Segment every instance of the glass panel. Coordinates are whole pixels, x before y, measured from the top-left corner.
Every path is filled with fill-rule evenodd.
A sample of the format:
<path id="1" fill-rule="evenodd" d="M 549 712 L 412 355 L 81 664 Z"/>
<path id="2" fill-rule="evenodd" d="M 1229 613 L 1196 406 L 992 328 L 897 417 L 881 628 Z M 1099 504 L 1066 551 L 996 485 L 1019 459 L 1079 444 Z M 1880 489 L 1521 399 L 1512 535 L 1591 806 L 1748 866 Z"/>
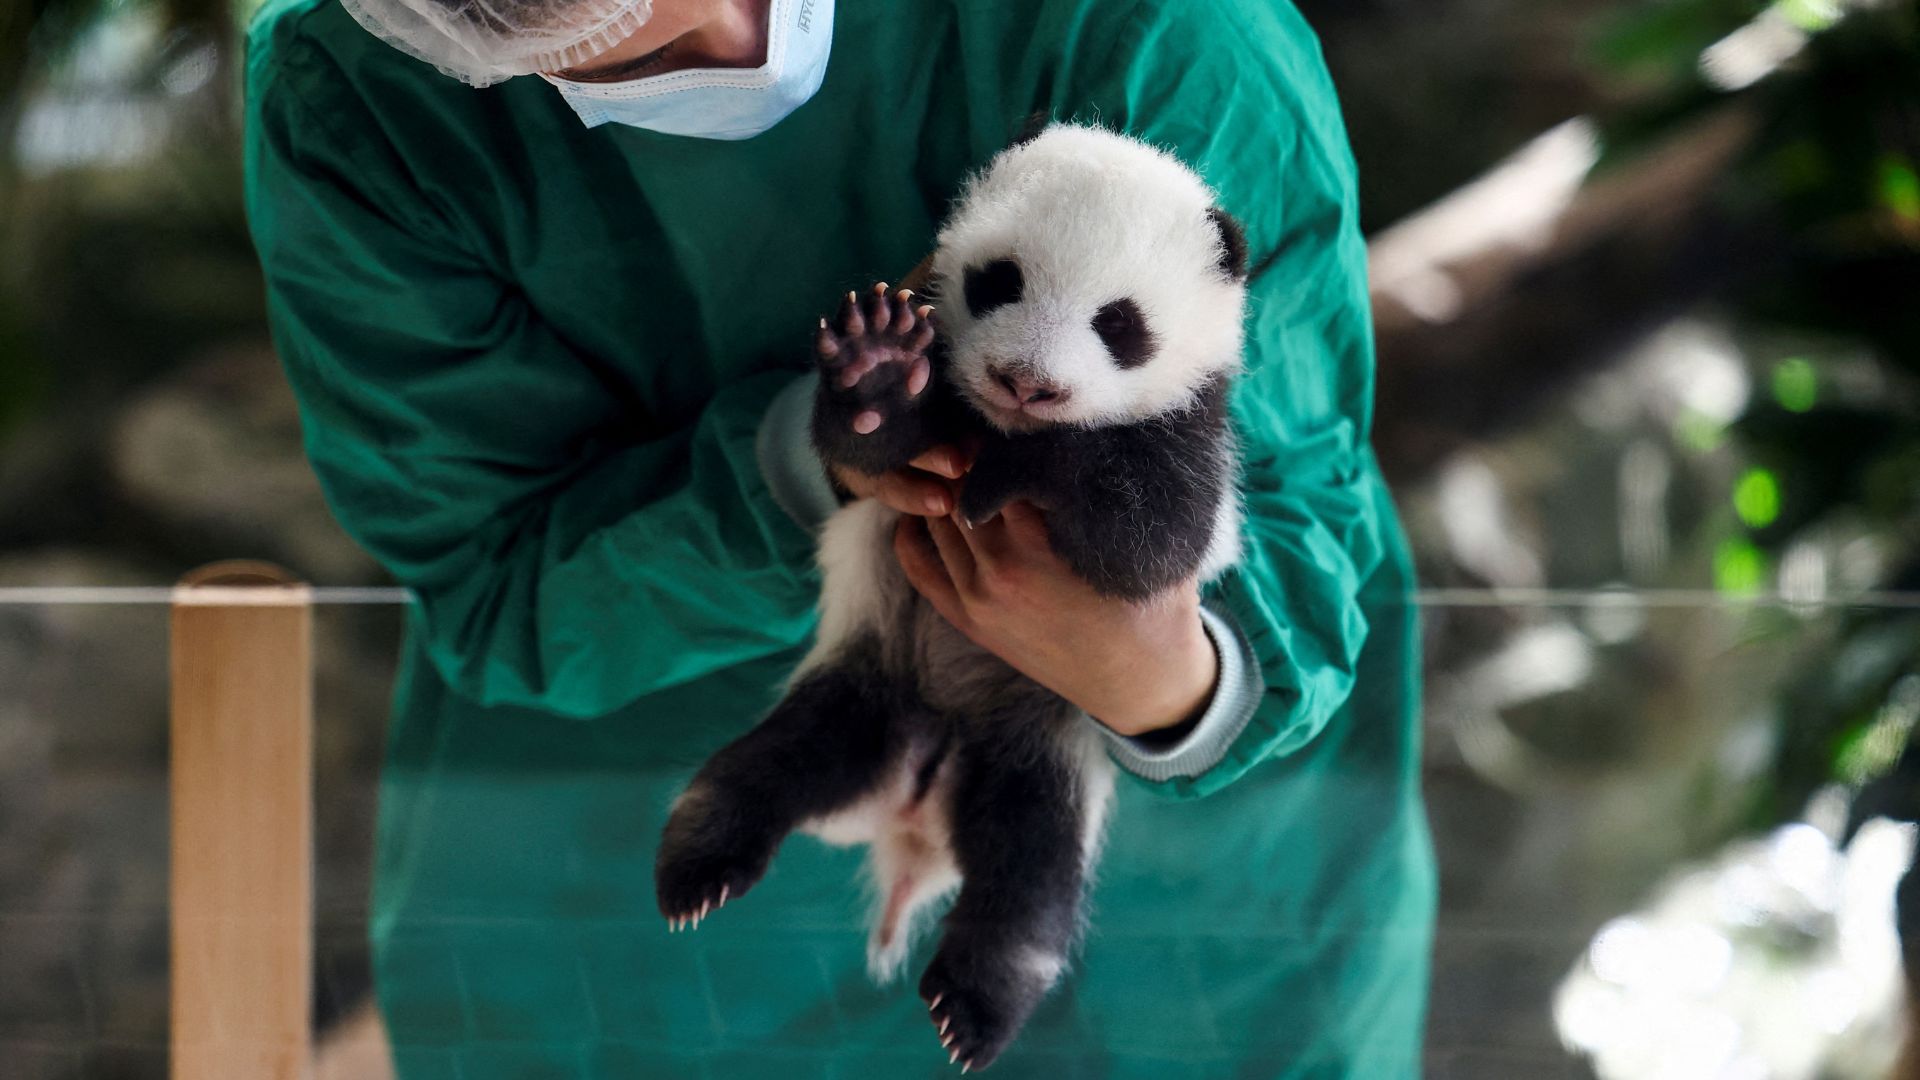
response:
<path id="1" fill-rule="evenodd" d="M 28 1080 L 94 1076 L 164 1077 L 168 1004 L 167 609 L 156 604 L 0 603 L 0 1075 Z M 0 589 L 64 570 L 17 558 L 0 562 Z"/>
<path id="2" fill-rule="evenodd" d="M 1442 886 L 1425 1054 L 1430 1075 L 1446 1077 L 1625 1075 L 1674 1062 L 1691 1076 L 1791 1076 L 1791 1062 L 1824 1062 L 1842 1077 L 1885 1066 L 1897 1039 L 1900 996 L 1891 890 L 1910 860 L 1914 833 L 1853 804 L 1852 791 L 1885 772 L 1920 713 L 1920 609 L 1906 596 L 1848 605 L 1761 604 L 1655 594 L 1540 594 L 1519 605 L 1492 594 L 1428 593 L 1421 608 L 1428 639 L 1425 784 Z M 164 1077 L 167 1055 L 166 607 L 162 603 L 22 602 L 17 588 L 0 603 L 0 1059 L 9 1077 Z M 372 836 L 402 607 L 322 603 L 315 612 L 316 757 L 315 1018 L 320 1076 L 375 1080 L 390 1073 L 390 1052 L 371 995 Z M 560 982 L 524 988 L 541 1001 L 574 1000 L 582 1027 L 569 1038 L 614 1063 L 659 1016 L 625 1015 L 622 1001 L 671 1011 L 700 975 L 614 949 Z M 410 1068 L 452 1067 L 473 1018 L 472 984 L 511 982 L 542 970 L 542 942 L 528 936 L 525 964 L 459 963 L 456 953 L 394 951 L 390 962 L 436 992 L 399 1003 L 408 1032 L 426 1031 L 424 1008 L 444 1014 L 443 1042 L 402 1048 Z M 795 965 L 811 956 L 778 911 L 762 911 L 766 949 L 796 949 Z M 584 836 L 525 864 L 564 868 L 596 839 Z M 1230 1007 L 1226 988 L 1193 984 L 1212 1016 Z M 522 837 L 475 838 L 514 859 Z M 1172 945 L 1154 966 L 1181 971 L 1189 956 Z M 770 989 L 755 1009 L 805 1007 Z M 463 784 L 514 784 L 511 775 L 473 775 Z M 616 981 L 649 989 L 601 998 Z M 550 935 L 573 917 L 556 909 Z"/>
<path id="3" fill-rule="evenodd" d="M 314 946 L 316 1053 L 323 1070 L 318 1080 L 359 1080 L 389 1069 L 384 1042 L 372 1006 L 373 971 L 369 944 L 374 835 L 380 772 L 404 614 L 401 605 L 363 604 L 319 604 L 314 617 L 316 854 Z"/>
<path id="4" fill-rule="evenodd" d="M 1910 860 L 1913 828 L 1871 818 L 1849 787 L 1886 772 L 1920 709 L 1920 614 L 1906 597 L 1886 606 L 1778 606 L 1611 595 L 1598 602 L 1507 607 L 1456 602 L 1426 607 L 1430 648 L 1468 641 L 1429 669 L 1426 789 L 1443 879 L 1427 1057 L 1435 1076 L 1581 1076 L 1569 1054 L 1590 1055 L 1603 1076 L 1803 1076 L 1802 1065 L 1825 1061 L 1834 1075 L 1880 1076 L 1889 1063 L 1900 1016 L 1899 952 L 1893 933 L 1893 885 Z"/>

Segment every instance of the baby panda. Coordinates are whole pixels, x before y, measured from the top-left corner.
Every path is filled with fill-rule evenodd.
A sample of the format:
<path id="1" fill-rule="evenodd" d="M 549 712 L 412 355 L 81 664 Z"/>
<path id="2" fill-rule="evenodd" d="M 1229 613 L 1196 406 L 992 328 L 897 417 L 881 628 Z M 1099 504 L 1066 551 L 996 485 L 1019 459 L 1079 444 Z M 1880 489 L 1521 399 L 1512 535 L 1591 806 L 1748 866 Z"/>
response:
<path id="1" fill-rule="evenodd" d="M 1041 508 L 1054 551 L 1100 593 L 1146 604 L 1178 582 L 1215 577 L 1238 558 L 1239 512 L 1225 396 L 1242 354 L 1246 248 L 1239 230 L 1194 171 L 1143 142 L 1096 128 L 1055 124 L 1002 152 L 967 183 L 937 241 L 926 307 L 904 290 L 849 294 L 833 322 L 820 321 L 813 441 L 825 462 L 873 474 L 900 467 L 936 443 L 978 443 L 958 499 L 964 521 L 983 523 L 1016 498 Z M 911 588 L 892 551 L 898 513 L 870 499 L 843 506 L 824 527 L 818 555 L 824 578 L 817 641 L 768 717 L 708 761 L 673 807 L 659 851 L 655 876 L 660 907 L 673 925 L 695 924 L 757 883 L 783 839 L 796 828 L 834 844 L 866 844 L 877 897 L 867 956 L 877 981 L 898 975 L 921 915 L 957 888 L 937 949 L 918 986 L 951 1060 L 985 1068 L 1003 1051 L 1065 968 L 1083 918 L 1083 904 L 1113 789 L 1113 767 L 1088 716 L 962 636 Z"/>

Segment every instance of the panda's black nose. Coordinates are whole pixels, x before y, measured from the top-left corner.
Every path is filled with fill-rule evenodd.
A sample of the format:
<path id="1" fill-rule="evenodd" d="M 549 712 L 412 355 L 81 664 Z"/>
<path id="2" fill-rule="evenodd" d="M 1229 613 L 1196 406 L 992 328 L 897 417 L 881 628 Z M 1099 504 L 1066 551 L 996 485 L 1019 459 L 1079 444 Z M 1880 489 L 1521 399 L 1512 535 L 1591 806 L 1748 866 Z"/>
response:
<path id="1" fill-rule="evenodd" d="M 997 366 L 988 369 L 991 376 L 1021 404 L 1035 404 L 1045 402 L 1063 401 L 1070 395 L 1067 390 L 1058 386 L 1024 377 Z"/>

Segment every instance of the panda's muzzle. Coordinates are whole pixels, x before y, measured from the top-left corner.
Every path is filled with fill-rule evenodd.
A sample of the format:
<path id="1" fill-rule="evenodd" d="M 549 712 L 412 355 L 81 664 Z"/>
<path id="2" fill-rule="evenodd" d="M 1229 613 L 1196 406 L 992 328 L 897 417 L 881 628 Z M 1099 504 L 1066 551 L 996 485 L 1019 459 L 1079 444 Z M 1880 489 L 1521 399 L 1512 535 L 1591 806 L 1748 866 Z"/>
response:
<path id="1" fill-rule="evenodd" d="M 994 382 L 1009 395 L 1010 400 L 1002 403 L 1014 409 L 1023 409 L 1032 405 L 1050 404 L 1056 406 L 1064 403 L 1071 395 L 1070 389 L 1029 377 L 1020 372 L 998 365 L 990 365 L 987 372 Z"/>

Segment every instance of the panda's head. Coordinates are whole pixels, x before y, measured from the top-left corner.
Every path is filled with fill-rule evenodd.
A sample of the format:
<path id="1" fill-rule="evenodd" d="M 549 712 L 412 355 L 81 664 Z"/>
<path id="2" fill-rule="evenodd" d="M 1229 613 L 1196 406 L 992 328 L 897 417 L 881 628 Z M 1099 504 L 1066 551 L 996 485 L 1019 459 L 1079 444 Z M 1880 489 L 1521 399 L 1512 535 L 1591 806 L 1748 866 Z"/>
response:
<path id="1" fill-rule="evenodd" d="M 953 382 L 988 421 L 1006 431 L 1023 431 L 1058 424 L 1096 427 L 1136 422 L 1182 407 L 1214 379 L 1238 370 L 1245 296 L 1245 242 L 1203 181 L 1177 159 L 1134 139 L 1096 128 L 1056 125 L 1004 151 L 968 183 L 939 239 L 933 266 L 933 287 Z"/>

